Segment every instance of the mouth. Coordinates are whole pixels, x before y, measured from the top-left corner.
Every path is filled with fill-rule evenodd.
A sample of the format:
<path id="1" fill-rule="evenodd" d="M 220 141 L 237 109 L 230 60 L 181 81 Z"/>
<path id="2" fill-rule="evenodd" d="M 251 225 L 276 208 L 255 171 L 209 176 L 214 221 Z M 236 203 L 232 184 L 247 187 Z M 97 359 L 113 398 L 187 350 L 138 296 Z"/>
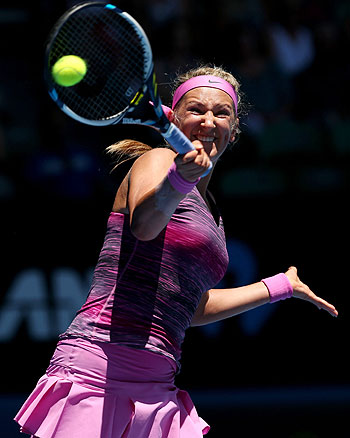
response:
<path id="1" fill-rule="evenodd" d="M 198 135 L 196 136 L 199 141 L 204 142 L 214 142 L 215 138 L 214 136 L 206 136 Z"/>

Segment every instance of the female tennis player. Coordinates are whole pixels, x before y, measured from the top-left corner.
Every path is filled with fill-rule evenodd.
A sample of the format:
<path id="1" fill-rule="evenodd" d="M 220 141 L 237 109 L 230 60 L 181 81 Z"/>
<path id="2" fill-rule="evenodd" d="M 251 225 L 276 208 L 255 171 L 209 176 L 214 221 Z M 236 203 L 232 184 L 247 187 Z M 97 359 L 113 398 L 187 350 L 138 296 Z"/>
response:
<path id="1" fill-rule="evenodd" d="M 299 278 L 295 267 L 251 285 L 229 289 L 214 289 L 224 274 L 228 263 L 223 224 L 207 187 L 218 160 L 237 135 L 240 100 L 239 84 L 233 76 L 220 68 L 204 66 L 178 77 L 172 105 L 167 117 L 176 124 L 195 146 L 195 150 L 179 156 L 168 146 L 152 149 L 144 144 L 126 140 L 109 147 L 109 152 L 121 155 L 139 155 L 118 189 L 108 222 L 106 236 L 95 271 L 88 298 L 60 340 L 47 370 L 15 418 L 24 432 L 40 438 L 161 438 L 197 438 L 206 434 L 210 427 L 198 415 L 188 393 L 174 386 L 174 376 L 178 372 L 182 344 L 186 329 L 193 325 L 202 325 L 230 317 L 264 304 L 293 296 L 310 302 L 336 316 L 337 312 L 333 306 L 317 296 Z M 209 174 L 203 178 L 211 162 L 213 166 Z"/>

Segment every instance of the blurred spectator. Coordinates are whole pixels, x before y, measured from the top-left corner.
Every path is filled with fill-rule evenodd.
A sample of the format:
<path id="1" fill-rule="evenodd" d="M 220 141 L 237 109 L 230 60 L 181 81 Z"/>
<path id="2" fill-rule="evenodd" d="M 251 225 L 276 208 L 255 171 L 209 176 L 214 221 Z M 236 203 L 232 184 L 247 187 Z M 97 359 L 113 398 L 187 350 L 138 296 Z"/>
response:
<path id="1" fill-rule="evenodd" d="M 155 56 L 161 56 L 166 55 L 173 51 L 176 29 L 179 24 L 179 19 L 182 15 L 182 4 L 181 0 L 149 0 L 146 10 L 146 17 L 147 27 L 151 32 L 151 43 Z"/>
<path id="2" fill-rule="evenodd" d="M 152 43 L 159 89 L 165 104 L 169 104 L 172 76 L 177 71 L 195 64 L 199 61 L 223 64 L 238 76 L 251 107 L 248 116 L 242 114 L 240 119 L 243 132 L 237 150 L 248 163 L 254 162 L 255 152 L 260 151 L 259 158 L 284 150 L 286 155 L 309 149 L 313 155 L 326 146 L 330 156 L 349 156 L 350 120 L 348 105 L 350 90 L 348 78 L 350 73 L 350 7 L 348 1 L 284 0 L 277 2 L 270 0 L 218 0 L 214 8 L 209 0 L 198 2 L 191 0 L 118 0 L 118 6 L 133 15 L 144 28 Z M 79 136 L 66 132 L 47 108 L 49 100 L 41 74 L 46 36 L 53 23 L 65 9 L 79 2 L 74 0 L 31 3 L 20 0 L 10 17 L 4 15 L 1 30 L 1 78 L 3 98 L 0 104 L 0 189 L 4 196 L 10 196 L 27 182 L 35 185 L 39 192 L 52 190 L 57 196 L 87 199 L 93 192 L 97 182 L 102 183 L 96 160 L 102 149 L 110 143 L 103 138 L 95 138 L 95 143 L 91 144 L 92 131 L 86 126 L 79 128 Z M 27 31 L 24 50 L 19 54 L 15 49 L 23 29 Z M 32 21 L 41 14 L 47 18 L 33 26 Z M 119 127 L 114 129 L 112 141 L 121 132 Z M 25 167 L 27 179 L 20 173 Z"/>
<path id="3" fill-rule="evenodd" d="M 169 23 L 173 23 L 180 14 L 181 16 L 181 1 L 173 0 L 148 0 L 148 17 L 151 22 L 157 31 L 157 28 L 165 28 Z"/>
<path id="4" fill-rule="evenodd" d="M 314 56 L 314 46 L 313 37 L 311 31 L 302 24 L 300 18 L 300 12 L 297 5 L 288 6 L 288 2 L 281 2 L 279 5 L 279 14 L 277 20 L 272 23 L 270 27 L 270 31 L 274 55 L 282 70 L 286 73 L 292 76 L 300 73 L 306 70 L 312 63 Z"/>
<path id="5" fill-rule="evenodd" d="M 220 6 L 220 22 L 226 29 L 226 23 L 239 22 L 248 22 L 251 24 L 259 26 L 263 24 L 266 19 L 265 15 L 265 11 L 261 0 L 222 0 Z"/>
<path id="6" fill-rule="evenodd" d="M 13 170 L 8 155 L 7 147 L 5 130 L 8 124 L 8 115 L 6 111 L 2 106 L 2 96 L 0 93 L 0 201 L 8 200 L 14 197 L 15 193 L 15 183 L 13 179 Z"/>
<path id="7" fill-rule="evenodd" d="M 339 109 L 341 96 L 345 91 L 344 87 L 345 81 L 342 58 L 339 54 L 340 37 L 338 28 L 333 21 L 327 20 L 319 23 L 314 27 L 315 56 L 312 65 L 295 79 L 295 106 L 294 113 L 295 117 L 317 121 L 323 123 L 328 123 Z"/>
<path id="8" fill-rule="evenodd" d="M 31 186 L 34 192 L 41 195 L 64 200 L 82 200 L 93 199 L 98 186 L 100 175 L 99 171 L 101 158 L 100 153 L 100 141 L 97 137 L 99 131 L 98 128 L 82 125 L 70 119 L 50 102 L 45 107 L 47 113 L 41 115 L 42 123 L 40 148 L 29 156 L 23 166 L 23 175 L 26 186 Z M 52 137 L 52 132 L 56 133 Z"/>
<path id="9" fill-rule="evenodd" d="M 292 95 L 291 90 L 291 84 L 289 78 L 279 67 L 271 55 L 270 51 L 269 38 L 264 28 L 260 28 L 245 24 L 235 26 L 235 53 L 232 68 L 239 79 L 251 107 L 247 117 L 241 117 L 241 123 L 248 131 L 251 135 L 260 135 L 266 124 L 278 119 L 288 112 Z"/>
<path id="10" fill-rule="evenodd" d="M 27 184 L 34 186 L 35 193 L 68 200 L 69 199 L 84 200 L 93 199 L 97 187 L 98 171 L 97 153 L 95 157 L 89 148 L 72 143 L 58 151 L 52 150 L 43 150 L 35 154 L 27 161 L 26 170 Z"/>

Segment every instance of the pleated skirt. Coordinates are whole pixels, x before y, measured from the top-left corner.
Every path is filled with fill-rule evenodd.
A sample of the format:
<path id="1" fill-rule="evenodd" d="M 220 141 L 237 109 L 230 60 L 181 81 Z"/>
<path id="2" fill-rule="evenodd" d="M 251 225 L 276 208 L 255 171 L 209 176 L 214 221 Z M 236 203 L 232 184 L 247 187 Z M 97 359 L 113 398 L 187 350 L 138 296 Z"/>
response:
<path id="1" fill-rule="evenodd" d="M 101 343 L 78 338 L 62 340 L 58 344 L 45 375 L 40 378 L 36 386 L 15 417 L 23 432 L 39 438 L 195 438 L 204 436 L 210 428 L 198 415 L 194 405 L 188 393 L 177 388 L 174 383 L 176 368 L 175 362 L 160 354 L 113 344 Z"/>

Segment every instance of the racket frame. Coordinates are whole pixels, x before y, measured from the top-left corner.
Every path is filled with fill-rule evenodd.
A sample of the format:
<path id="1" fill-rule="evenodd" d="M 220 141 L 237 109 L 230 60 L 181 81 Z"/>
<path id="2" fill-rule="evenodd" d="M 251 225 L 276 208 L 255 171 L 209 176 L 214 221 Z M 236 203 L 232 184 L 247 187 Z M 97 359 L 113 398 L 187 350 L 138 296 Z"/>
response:
<path id="1" fill-rule="evenodd" d="M 195 149 L 190 141 L 173 123 L 169 121 L 162 108 L 162 103 L 159 94 L 154 69 L 151 46 L 148 37 L 138 22 L 128 13 L 109 3 L 97 1 L 95 2 L 85 2 L 77 5 L 66 11 L 57 22 L 50 34 L 45 53 L 45 63 L 44 74 L 49 94 L 53 100 L 63 112 L 73 119 L 81 123 L 94 126 L 106 126 L 120 123 L 125 124 L 132 124 L 145 125 L 150 127 L 156 129 L 179 154 L 184 154 Z M 144 77 L 143 84 L 137 92 L 131 97 L 129 104 L 124 109 L 118 113 L 99 120 L 88 119 L 79 115 L 61 100 L 52 77 L 51 69 L 49 67 L 49 59 L 51 47 L 60 31 L 69 18 L 83 8 L 92 7 L 99 6 L 110 10 L 120 15 L 131 24 L 142 42 L 142 47 L 145 53 Z M 144 117 L 147 113 L 153 115 L 150 117 Z M 211 166 L 206 173 L 210 172 Z M 147 112 L 142 110 L 147 108 Z"/>
<path id="2" fill-rule="evenodd" d="M 131 15 L 114 5 L 104 2 L 94 1 L 92 2 L 85 2 L 74 6 L 63 14 L 56 23 L 49 36 L 45 52 L 44 78 L 48 88 L 48 92 L 50 96 L 60 109 L 70 117 L 81 123 L 94 126 L 106 126 L 119 123 L 127 113 L 132 113 L 135 107 L 140 102 L 140 98 L 146 94 L 150 83 L 149 79 L 153 73 L 154 67 L 152 59 L 152 52 L 150 43 L 146 34 L 140 25 Z M 51 70 L 49 67 L 49 59 L 51 48 L 60 31 L 67 21 L 80 10 L 96 6 L 113 11 L 121 16 L 131 24 L 133 28 L 139 36 L 145 55 L 145 59 L 143 85 L 136 93 L 127 107 L 119 113 L 110 116 L 103 119 L 95 120 L 86 118 L 79 115 L 68 106 L 60 99 L 59 94 L 56 90 L 56 85 L 53 80 Z M 155 93 L 150 92 L 152 98 Z M 149 124 L 143 122 L 140 124 Z"/>

